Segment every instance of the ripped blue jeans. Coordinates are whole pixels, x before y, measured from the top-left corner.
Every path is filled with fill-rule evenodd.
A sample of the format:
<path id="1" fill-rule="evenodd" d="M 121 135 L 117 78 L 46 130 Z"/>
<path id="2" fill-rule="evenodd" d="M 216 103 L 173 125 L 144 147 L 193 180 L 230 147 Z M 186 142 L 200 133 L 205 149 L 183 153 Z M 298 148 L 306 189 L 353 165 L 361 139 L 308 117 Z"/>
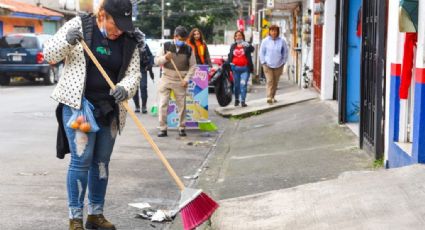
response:
<path id="1" fill-rule="evenodd" d="M 235 100 L 239 100 L 244 103 L 246 99 L 248 82 L 250 75 L 249 68 L 250 67 L 246 66 L 241 67 L 232 65 L 232 69 L 234 81 L 234 88 Z"/>
<path id="2" fill-rule="evenodd" d="M 84 133 L 73 129 L 66 126 L 67 121 L 69 120 L 72 114 L 72 109 L 68 106 L 64 105 L 63 110 L 63 121 L 71 153 L 71 158 L 67 178 L 67 185 L 69 216 L 70 219 L 83 219 L 84 200 L 87 187 L 88 187 L 88 214 L 92 215 L 103 214 L 103 209 L 108 181 L 109 170 L 108 167 L 117 134 L 117 122 L 115 121 L 109 126 L 103 126 L 99 123 L 100 130 L 95 133 Z"/>

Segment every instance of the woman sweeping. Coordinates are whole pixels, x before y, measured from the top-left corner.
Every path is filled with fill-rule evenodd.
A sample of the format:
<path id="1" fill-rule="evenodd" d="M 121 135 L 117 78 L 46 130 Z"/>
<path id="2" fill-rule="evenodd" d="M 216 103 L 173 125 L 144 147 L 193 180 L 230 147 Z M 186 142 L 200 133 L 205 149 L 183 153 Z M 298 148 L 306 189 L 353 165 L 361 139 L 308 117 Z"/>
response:
<path id="1" fill-rule="evenodd" d="M 109 163 L 117 134 L 124 128 L 126 115 L 126 111 L 120 102 L 131 98 L 137 90 L 140 80 L 140 67 L 139 54 L 136 41 L 127 31 L 133 31 L 132 16 L 132 5 L 130 0 L 104 0 L 96 15 L 80 15 L 69 21 L 45 44 L 44 53 L 46 60 L 53 64 L 65 60 L 63 74 L 51 96 L 55 100 L 60 103 L 56 112 L 59 124 L 58 141 L 58 158 L 64 158 L 64 154 L 70 152 L 71 157 L 67 177 L 67 185 L 69 216 L 69 230 L 83 230 L 83 213 L 85 192 L 88 187 L 88 215 L 85 227 L 89 229 L 97 229 L 112 230 L 116 229 L 114 225 L 104 217 L 104 206 L 109 174 Z M 96 122 L 100 129 L 96 132 L 85 132 L 68 127 L 67 123 L 75 111 L 81 109 L 86 101 L 94 106 L 93 114 Z M 83 38 L 117 87 L 112 91 L 93 62 L 85 56 L 82 45 L 78 41 Z"/>

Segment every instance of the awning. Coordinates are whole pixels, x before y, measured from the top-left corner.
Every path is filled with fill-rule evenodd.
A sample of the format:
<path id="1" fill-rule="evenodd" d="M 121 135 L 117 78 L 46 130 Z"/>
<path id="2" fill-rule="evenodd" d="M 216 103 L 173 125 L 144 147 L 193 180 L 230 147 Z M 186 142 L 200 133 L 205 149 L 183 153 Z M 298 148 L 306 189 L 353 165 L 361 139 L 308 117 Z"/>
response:
<path id="1" fill-rule="evenodd" d="M 10 12 L 6 15 L 9 17 L 24 18 L 36 19 L 47 20 L 51 20 L 56 21 L 60 20 L 65 16 L 62 14 L 57 12 L 41 7 L 36 6 L 31 4 L 19 2 L 11 0 L 0 0 L 0 9 L 3 9 Z"/>

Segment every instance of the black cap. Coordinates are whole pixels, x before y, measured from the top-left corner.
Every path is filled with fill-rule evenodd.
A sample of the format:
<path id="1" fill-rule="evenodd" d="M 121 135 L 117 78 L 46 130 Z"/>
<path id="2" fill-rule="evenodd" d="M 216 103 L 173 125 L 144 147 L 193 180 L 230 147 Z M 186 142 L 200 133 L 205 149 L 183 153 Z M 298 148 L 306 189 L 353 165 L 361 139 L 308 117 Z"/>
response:
<path id="1" fill-rule="evenodd" d="M 120 30 L 125 32 L 128 31 L 133 31 L 134 29 L 133 23 L 132 20 L 132 3 L 128 0 L 105 0 L 104 3 L 104 10 L 110 15 L 111 15 L 115 23 Z"/>
<path id="2" fill-rule="evenodd" d="M 186 38 L 188 33 L 188 32 L 185 27 L 184 27 L 180 25 L 176 27 L 174 31 L 174 35 L 177 35 L 183 38 Z"/>

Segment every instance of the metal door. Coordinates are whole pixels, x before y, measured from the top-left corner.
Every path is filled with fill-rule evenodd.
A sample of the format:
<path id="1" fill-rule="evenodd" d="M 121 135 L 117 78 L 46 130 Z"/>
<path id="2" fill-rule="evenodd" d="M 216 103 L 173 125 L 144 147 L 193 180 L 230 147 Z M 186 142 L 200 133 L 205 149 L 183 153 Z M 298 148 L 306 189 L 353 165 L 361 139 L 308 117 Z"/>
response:
<path id="1" fill-rule="evenodd" d="M 384 149 L 385 99 L 385 62 L 386 34 L 387 4 L 386 0 L 363 0 L 362 25 L 363 30 L 362 37 L 362 50 L 361 89 L 360 128 L 360 144 L 362 148 L 365 147 L 374 153 L 377 159 L 382 158 Z"/>

